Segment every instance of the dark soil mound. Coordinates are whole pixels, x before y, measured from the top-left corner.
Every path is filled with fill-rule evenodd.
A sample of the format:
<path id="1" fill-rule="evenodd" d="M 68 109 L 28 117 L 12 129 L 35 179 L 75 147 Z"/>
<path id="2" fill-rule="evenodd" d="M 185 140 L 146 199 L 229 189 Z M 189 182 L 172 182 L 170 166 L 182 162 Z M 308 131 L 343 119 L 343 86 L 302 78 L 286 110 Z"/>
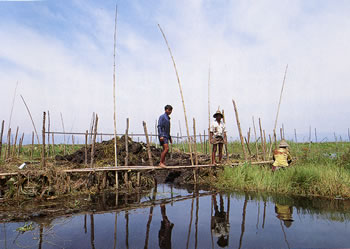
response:
<path id="1" fill-rule="evenodd" d="M 147 145 L 142 142 L 133 142 L 129 136 L 128 143 L 128 149 L 129 153 L 128 158 L 128 166 L 145 166 L 150 165 L 148 157 L 147 149 Z M 102 165 L 114 165 L 114 155 L 114 139 L 108 141 L 104 141 L 101 143 L 95 143 L 94 163 Z M 174 150 L 173 152 L 170 151 L 166 160 L 167 165 L 173 166 L 174 165 L 191 165 L 190 155 L 186 153 L 179 152 Z M 68 161 L 77 164 L 84 164 L 85 160 L 85 149 L 84 147 L 70 155 L 62 156 L 56 156 L 56 160 L 62 161 Z M 117 154 L 118 165 L 125 165 L 126 149 L 125 142 L 125 138 L 123 135 L 121 138 L 117 137 Z M 152 158 L 154 165 L 158 165 L 162 149 L 151 145 Z M 205 164 L 209 163 L 209 157 L 206 155 L 199 155 L 198 158 L 199 164 Z M 90 163 L 91 161 L 91 144 L 87 149 L 87 162 Z"/>

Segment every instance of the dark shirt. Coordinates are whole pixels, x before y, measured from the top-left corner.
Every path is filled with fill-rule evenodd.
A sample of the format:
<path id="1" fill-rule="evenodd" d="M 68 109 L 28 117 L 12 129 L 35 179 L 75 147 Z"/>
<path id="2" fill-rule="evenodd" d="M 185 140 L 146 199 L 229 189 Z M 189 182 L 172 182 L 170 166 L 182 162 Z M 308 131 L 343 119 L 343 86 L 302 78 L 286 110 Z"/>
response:
<path id="1" fill-rule="evenodd" d="M 162 137 L 168 138 L 169 139 L 171 138 L 170 133 L 170 117 L 165 113 L 159 117 L 158 126 L 158 134 L 159 138 Z"/>

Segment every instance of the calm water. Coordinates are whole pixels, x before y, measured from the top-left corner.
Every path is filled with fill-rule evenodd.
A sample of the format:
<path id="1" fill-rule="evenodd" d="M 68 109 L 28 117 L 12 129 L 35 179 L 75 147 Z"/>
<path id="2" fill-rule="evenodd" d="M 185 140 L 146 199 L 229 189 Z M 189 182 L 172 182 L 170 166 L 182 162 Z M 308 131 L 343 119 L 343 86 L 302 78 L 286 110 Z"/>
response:
<path id="1" fill-rule="evenodd" d="M 22 222 L 0 223 L 0 248 L 175 248 L 296 248 L 319 248 L 350 247 L 349 231 L 350 203 L 338 200 L 328 201 L 318 199 L 294 198 L 282 196 L 273 196 L 244 193 L 215 193 L 172 188 L 167 185 L 161 185 L 144 197 L 139 196 L 131 200 L 122 196 L 110 195 L 95 199 L 108 211 L 100 210 L 88 213 L 34 220 L 26 223 Z M 26 224 L 31 224 L 34 230 L 21 233 L 15 230 Z"/>

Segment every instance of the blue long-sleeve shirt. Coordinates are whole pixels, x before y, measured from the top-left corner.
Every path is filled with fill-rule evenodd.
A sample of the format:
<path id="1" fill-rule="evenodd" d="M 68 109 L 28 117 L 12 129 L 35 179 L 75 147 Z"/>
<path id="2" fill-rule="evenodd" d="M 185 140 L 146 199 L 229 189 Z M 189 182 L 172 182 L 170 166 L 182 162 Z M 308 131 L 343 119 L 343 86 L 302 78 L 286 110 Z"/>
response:
<path id="1" fill-rule="evenodd" d="M 170 133 L 170 117 L 165 113 L 159 117 L 158 126 L 158 134 L 159 138 L 162 137 L 168 138 L 169 139 L 171 138 Z"/>

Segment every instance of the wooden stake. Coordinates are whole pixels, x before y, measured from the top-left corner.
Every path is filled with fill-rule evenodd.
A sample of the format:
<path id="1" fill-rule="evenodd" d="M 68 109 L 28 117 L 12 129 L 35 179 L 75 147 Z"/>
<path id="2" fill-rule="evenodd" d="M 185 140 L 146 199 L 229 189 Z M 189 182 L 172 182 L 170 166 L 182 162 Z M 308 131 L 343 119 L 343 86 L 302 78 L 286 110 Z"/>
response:
<path id="1" fill-rule="evenodd" d="M 147 145 L 147 149 L 149 160 L 150 166 L 153 166 L 152 154 L 151 151 L 149 139 L 147 129 L 146 123 L 147 122 L 143 121 L 143 125 L 146 138 Z"/>
<path id="2" fill-rule="evenodd" d="M 244 142 L 243 138 L 240 124 L 239 120 L 238 113 L 235 101 L 232 99 L 233 104 L 235 112 L 237 124 L 238 129 L 240 137 L 241 143 L 242 148 L 245 160 L 247 160 L 248 159 L 244 144 Z"/>
<path id="3" fill-rule="evenodd" d="M 272 145 L 271 147 L 272 143 L 271 135 L 269 133 L 269 140 L 270 146 L 269 150 L 268 159 L 269 159 L 271 155 Z"/>
<path id="4" fill-rule="evenodd" d="M 261 144 L 262 149 L 263 153 L 263 159 L 265 162 L 266 158 L 265 157 L 266 153 L 264 145 L 263 133 L 262 131 L 261 120 L 259 117 L 259 126 L 260 130 Z"/>
<path id="5" fill-rule="evenodd" d="M 210 119 L 211 121 L 210 106 L 210 70 L 211 72 L 210 68 L 210 64 L 209 66 L 208 73 L 208 154 L 210 155 L 212 150 L 211 147 L 211 142 L 210 144 L 211 139 L 211 135 L 210 130 L 211 123 Z"/>
<path id="6" fill-rule="evenodd" d="M 17 126 L 15 138 L 13 145 L 12 152 L 12 157 L 16 157 L 16 147 L 18 135 L 19 127 Z"/>
<path id="7" fill-rule="evenodd" d="M 5 161 L 6 159 L 11 157 L 11 129 L 10 127 L 8 131 L 7 142 L 7 154 L 5 156 Z"/>
<path id="8" fill-rule="evenodd" d="M 18 153 L 18 157 L 20 157 L 20 155 L 22 148 L 24 136 L 24 133 L 22 133 L 22 138 L 21 136 L 19 146 Z"/>
<path id="9" fill-rule="evenodd" d="M 54 134 L 53 132 L 52 135 L 52 156 L 55 157 L 56 153 L 55 149 Z"/>
<path id="10" fill-rule="evenodd" d="M 224 140 L 225 138 L 224 145 L 226 153 L 226 160 L 229 160 L 229 156 L 227 142 L 227 138 L 226 133 L 225 131 Z M 223 121 L 225 124 L 226 125 L 224 110 L 222 110 Z"/>
<path id="11" fill-rule="evenodd" d="M 29 115 L 32 122 L 33 127 L 36 135 L 38 144 L 40 143 L 39 137 L 37 131 L 32 117 L 29 109 L 22 95 L 20 95 L 22 99 L 22 100 L 24 103 Z"/>
<path id="12" fill-rule="evenodd" d="M 3 119 L 2 123 L 0 137 L 0 159 L 1 161 L 2 151 L 2 147 L 3 141 L 2 143 L 3 139 L 2 141 L 3 137 L 4 127 L 4 121 Z"/>
<path id="13" fill-rule="evenodd" d="M 280 128 L 280 139 L 282 140 L 283 139 L 283 135 L 282 128 Z"/>
<path id="14" fill-rule="evenodd" d="M 315 127 L 315 141 L 317 144 L 317 132 Z"/>
<path id="15" fill-rule="evenodd" d="M 61 121 L 64 134 L 64 155 L 66 155 L 66 142 L 65 131 L 63 118 L 62 113 L 60 113 Z"/>
<path id="16" fill-rule="evenodd" d="M 84 161 L 86 167 L 88 163 L 88 149 L 87 145 L 88 141 L 88 130 L 86 130 L 85 137 L 85 159 Z"/>
<path id="17" fill-rule="evenodd" d="M 256 152 L 256 159 L 259 160 L 258 151 L 257 137 L 255 124 L 254 119 L 254 115 L 252 118 L 253 122 L 253 126 L 255 138 L 255 142 Z"/>
<path id="18" fill-rule="evenodd" d="M 180 80 L 177 70 L 175 61 L 172 54 L 171 50 L 165 35 L 162 29 L 158 23 L 158 26 L 162 34 L 169 51 L 174 67 L 177 78 L 178 83 L 181 97 L 182 101 L 183 108 L 185 120 L 186 127 L 188 140 L 189 151 L 190 153 L 191 165 L 194 165 L 192 153 L 190 137 L 188 123 L 187 118 L 185 105 L 184 100 L 181 83 Z"/>
<path id="19" fill-rule="evenodd" d="M 126 155 L 124 161 L 125 159 L 125 166 L 128 166 L 128 138 L 129 121 L 129 118 L 127 118 L 126 121 L 126 130 L 124 138 L 125 136 L 125 145 Z M 124 177 L 126 185 L 128 185 L 128 172 L 125 172 L 124 175 Z"/>
<path id="20" fill-rule="evenodd" d="M 276 150 L 278 146 L 277 143 L 277 137 L 276 132 L 277 131 L 273 130 L 274 134 L 274 138 L 275 148 Z"/>
<path id="21" fill-rule="evenodd" d="M 94 167 L 94 161 L 95 145 L 97 133 L 98 120 L 98 116 L 96 113 L 95 122 L 94 133 L 93 138 L 91 152 L 91 167 Z"/>
<path id="22" fill-rule="evenodd" d="M 284 140 L 285 138 L 285 133 L 284 128 L 284 124 L 282 122 L 282 136 Z"/>
<path id="23" fill-rule="evenodd" d="M 198 158 L 197 151 L 196 136 L 196 127 L 195 118 L 193 118 L 193 123 L 194 139 L 194 147 L 195 161 L 195 165 L 198 165 Z"/>
<path id="24" fill-rule="evenodd" d="M 245 138 L 247 137 L 244 137 L 247 147 L 250 158 L 252 154 L 249 146 L 249 141 Z"/>
<path id="25" fill-rule="evenodd" d="M 31 158 L 33 161 L 34 151 L 34 132 L 32 132 L 32 138 L 31 153 Z"/>
<path id="26" fill-rule="evenodd" d="M 200 142 L 201 147 L 201 151 L 204 153 L 204 149 L 202 137 L 200 132 L 199 134 Z"/>
<path id="27" fill-rule="evenodd" d="M 45 157 L 46 154 L 45 149 L 45 126 L 46 116 L 46 112 L 43 112 L 43 120 L 42 137 L 42 156 L 41 163 L 42 169 L 45 168 L 46 164 Z"/>
<path id="28" fill-rule="evenodd" d="M 50 119 L 50 115 L 49 111 L 47 111 L 48 121 L 48 134 L 47 138 L 48 136 L 47 143 L 48 148 L 47 153 L 48 158 L 50 155 L 50 122 L 51 124 Z"/>
<path id="29" fill-rule="evenodd" d="M 265 130 L 263 130 L 264 140 L 263 138 L 264 144 L 264 149 L 265 153 L 264 158 L 266 159 L 267 150 L 266 139 Z"/>

